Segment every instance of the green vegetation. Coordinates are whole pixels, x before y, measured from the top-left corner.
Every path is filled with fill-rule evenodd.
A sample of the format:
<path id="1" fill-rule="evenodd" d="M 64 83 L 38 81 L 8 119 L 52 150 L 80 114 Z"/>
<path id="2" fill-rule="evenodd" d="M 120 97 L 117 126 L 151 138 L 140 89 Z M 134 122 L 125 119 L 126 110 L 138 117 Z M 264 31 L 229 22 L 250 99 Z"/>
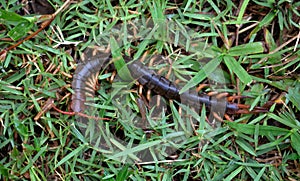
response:
<path id="1" fill-rule="evenodd" d="M 299 80 L 300 55 L 299 42 L 300 2 L 283 0 L 279 1 L 233 1 L 229 0 L 201 1 L 192 0 L 102 1 L 72 1 L 68 4 L 60 0 L 49 1 L 49 7 L 21 4 L 16 0 L 0 1 L 0 72 L 0 180 L 28 179 L 35 180 L 161 180 L 300 180 L 300 84 Z M 113 73 L 102 71 L 98 78 L 100 84 L 95 91 L 95 99 L 87 113 L 109 119 L 95 121 L 104 127 L 100 135 L 95 133 L 96 129 L 90 124 L 84 133 L 77 128 L 81 120 L 78 116 L 63 114 L 53 109 L 53 105 L 66 112 L 71 111 L 72 78 L 81 55 L 90 47 L 109 48 L 115 58 L 124 55 L 137 59 L 147 55 L 162 55 L 169 58 L 158 63 L 149 59 L 144 59 L 144 64 L 160 74 L 182 85 L 181 91 L 190 90 L 202 83 L 224 85 L 217 90 L 234 95 L 241 95 L 240 103 L 249 105 L 250 110 L 267 105 L 268 112 L 256 114 L 229 114 L 231 120 L 217 121 L 217 126 L 210 124 L 207 118 L 210 114 L 204 106 L 197 113 L 187 106 L 180 105 L 181 111 L 176 101 L 166 101 L 168 108 L 157 120 L 149 115 L 155 111 L 155 106 L 150 106 L 144 115 L 137 104 L 138 88 L 135 84 L 119 80 L 112 85 L 108 80 Z M 147 118 L 151 129 L 145 129 L 136 122 L 136 115 Z M 121 60 L 113 63 L 121 78 L 129 72 L 122 72 L 125 63 Z M 55 17 L 38 15 L 37 9 L 52 13 L 56 9 Z M 17 42 L 38 31 L 37 35 L 17 46 Z M 135 28 L 136 32 L 123 29 L 124 25 Z M 182 116 L 183 112 L 189 114 L 189 119 Z M 201 91 L 211 91 L 213 88 L 205 88 Z M 147 156 L 151 156 L 150 160 L 142 160 Z M 177 148 L 171 153 L 169 147 Z M 113 95 L 122 95 L 119 100 Z"/>

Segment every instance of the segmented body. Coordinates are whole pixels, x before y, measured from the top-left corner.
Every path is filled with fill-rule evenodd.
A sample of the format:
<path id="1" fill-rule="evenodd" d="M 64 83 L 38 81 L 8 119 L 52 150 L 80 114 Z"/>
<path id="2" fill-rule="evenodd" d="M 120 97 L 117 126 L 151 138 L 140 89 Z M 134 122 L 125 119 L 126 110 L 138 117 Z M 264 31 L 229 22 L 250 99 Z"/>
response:
<path id="1" fill-rule="evenodd" d="M 137 80 L 140 84 L 152 90 L 157 94 L 162 96 L 168 99 L 172 99 L 182 103 L 186 103 L 190 105 L 197 105 L 204 104 L 207 106 L 220 106 L 227 110 L 235 111 L 239 109 L 237 104 L 229 103 L 225 100 L 221 100 L 215 99 L 210 96 L 206 95 L 199 95 L 198 93 L 194 93 L 184 92 L 183 94 L 179 94 L 180 89 L 174 84 L 169 80 L 162 76 L 158 75 L 152 70 L 151 70 L 138 61 L 133 62 L 135 63 L 128 64 L 128 68 L 133 78 Z M 73 78 L 72 87 L 74 91 L 72 98 L 72 108 L 74 112 L 81 112 L 86 109 L 84 104 L 87 100 L 88 97 L 92 98 L 94 94 L 95 86 L 96 79 L 99 72 L 104 66 L 108 64 L 111 58 L 111 54 L 102 54 L 102 55 L 89 60 L 83 62 L 79 64 L 76 70 Z"/>
<path id="2" fill-rule="evenodd" d="M 133 63 L 128 65 L 128 67 L 130 71 L 133 78 L 138 80 L 139 83 L 144 86 L 152 90 L 156 93 L 168 99 L 180 100 L 179 89 L 169 80 L 162 76 L 157 75 L 153 70 L 151 70 L 143 65 L 142 64 L 141 62 L 137 61 Z"/>
<path id="3" fill-rule="evenodd" d="M 89 98 L 93 98 L 94 96 L 96 80 L 100 70 L 106 65 L 109 63 L 111 57 L 110 54 L 107 54 L 103 53 L 103 54 L 95 56 L 89 59 L 87 59 L 79 63 L 75 71 L 73 78 L 72 85 L 72 89 L 74 90 L 74 94 L 72 96 L 72 104 L 71 106 L 74 112 L 82 112 L 86 109 L 84 103 L 89 100 L 86 99 Z"/>

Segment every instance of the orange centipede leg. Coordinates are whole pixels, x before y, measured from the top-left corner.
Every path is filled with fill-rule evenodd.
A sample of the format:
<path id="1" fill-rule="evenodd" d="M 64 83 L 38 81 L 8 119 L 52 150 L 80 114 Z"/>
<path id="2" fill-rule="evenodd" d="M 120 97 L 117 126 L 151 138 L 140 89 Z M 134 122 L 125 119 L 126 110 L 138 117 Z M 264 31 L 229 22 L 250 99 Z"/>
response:
<path id="1" fill-rule="evenodd" d="M 216 99 L 220 99 L 228 96 L 229 94 L 226 92 L 222 93 L 220 93 L 216 95 Z"/>
<path id="2" fill-rule="evenodd" d="M 209 84 L 200 84 L 196 89 L 197 92 L 201 91 L 203 88 L 208 87 L 209 87 Z"/>
<path id="3" fill-rule="evenodd" d="M 231 122 L 233 122 L 233 121 L 228 114 L 224 114 L 225 119 Z"/>
<path id="4" fill-rule="evenodd" d="M 52 108 L 56 110 L 57 112 L 67 115 L 72 115 L 70 116 L 78 115 L 82 117 L 85 117 L 90 119 L 101 120 L 111 120 L 108 118 L 103 118 L 92 116 L 90 116 L 80 112 L 71 112 L 63 111 L 59 109 L 58 109 L 54 104 Z"/>
<path id="5" fill-rule="evenodd" d="M 214 96 L 218 94 L 218 92 L 214 91 L 207 93 L 208 96 Z"/>
<path id="6" fill-rule="evenodd" d="M 218 121 L 223 122 L 223 119 L 215 112 L 213 112 L 213 115 Z"/>

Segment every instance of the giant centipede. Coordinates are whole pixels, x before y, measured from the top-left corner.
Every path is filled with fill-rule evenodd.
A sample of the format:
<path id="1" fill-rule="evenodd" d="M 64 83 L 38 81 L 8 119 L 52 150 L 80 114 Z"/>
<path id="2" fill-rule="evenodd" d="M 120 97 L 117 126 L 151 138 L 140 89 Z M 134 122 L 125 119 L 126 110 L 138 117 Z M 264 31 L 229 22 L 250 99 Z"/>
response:
<path id="1" fill-rule="evenodd" d="M 145 66 L 139 61 L 135 61 L 127 66 L 130 71 L 133 78 L 137 80 L 140 84 L 153 91 L 157 94 L 162 96 L 168 99 L 172 99 L 180 102 L 183 100 L 190 105 L 195 105 L 204 104 L 209 107 L 209 106 L 220 105 L 221 101 L 214 99 L 210 96 L 204 94 L 192 93 L 184 92 L 183 94 L 179 94 L 180 89 L 172 82 L 164 77 L 159 75 L 154 71 Z M 72 108 L 74 112 L 82 112 L 85 108 L 85 103 L 88 97 L 92 98 L 94 90 L 94 87 L 98 73 L 103 67 L 105 65 L 109 64 L 111 59 L 112 55 L 107 53 L 103 53 L 99 56 L 90 58 L 86 61 L 79 63 L 74 75 L 73 79 L 72 86 L 74 93 L 72 97 Z M 240 110 L 238 104 L 226 102 L 223 106 L 225 110 L 233 112 Z"/>

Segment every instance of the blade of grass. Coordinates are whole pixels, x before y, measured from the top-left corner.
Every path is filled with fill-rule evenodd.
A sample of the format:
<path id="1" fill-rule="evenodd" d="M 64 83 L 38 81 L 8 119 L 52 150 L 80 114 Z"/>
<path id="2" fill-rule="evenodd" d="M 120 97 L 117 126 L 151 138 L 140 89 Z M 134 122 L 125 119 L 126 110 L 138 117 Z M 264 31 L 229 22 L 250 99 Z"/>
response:
<path id="1" fill-rule="evenodd" d="M 204 66 L 187 84 L 180 90 L 179 94 L 181 94 L 186 91 L 195 86 L 205 79 L 206 78 L 218 67 L 221 62 L 221 58 L 219 57 L 212 59 L 206 64 Z"/>
<path id="2" fill-rule="evenodd" d="M 56 164 L 55 167 L 56 168 L 57 168 L 69 160 L 73 157 L 74 157 L 86 147 L 86 144 L 83 144 L 81 145 L 77 148 L 74 150 L 73 150 Z"/>
<path id="3" fill-rule="evenodd" d="M 273 126 L 259 125 L 259 135 L 263 135 L 265 136 L 269 135 L 269 134 L 274 136 L 285 135 L 290 132 L 290 131 L 286 129 Z M 229 126 L 239 132 L 252 135 L 255 133 L 256 125 L 242 124 L 234 122 L 230 122 L 226 121 Z"/>
<path id="4" fill-rule="evenodd" d="M 233 57 L 229 56 L 224 56 L 224 61 L 227 66 L 229 69 L 230 70 L 235 73 L 242 82 L 246 84 L 250 83 L 252 80 L 250 76 L 245 70 Z"/>

